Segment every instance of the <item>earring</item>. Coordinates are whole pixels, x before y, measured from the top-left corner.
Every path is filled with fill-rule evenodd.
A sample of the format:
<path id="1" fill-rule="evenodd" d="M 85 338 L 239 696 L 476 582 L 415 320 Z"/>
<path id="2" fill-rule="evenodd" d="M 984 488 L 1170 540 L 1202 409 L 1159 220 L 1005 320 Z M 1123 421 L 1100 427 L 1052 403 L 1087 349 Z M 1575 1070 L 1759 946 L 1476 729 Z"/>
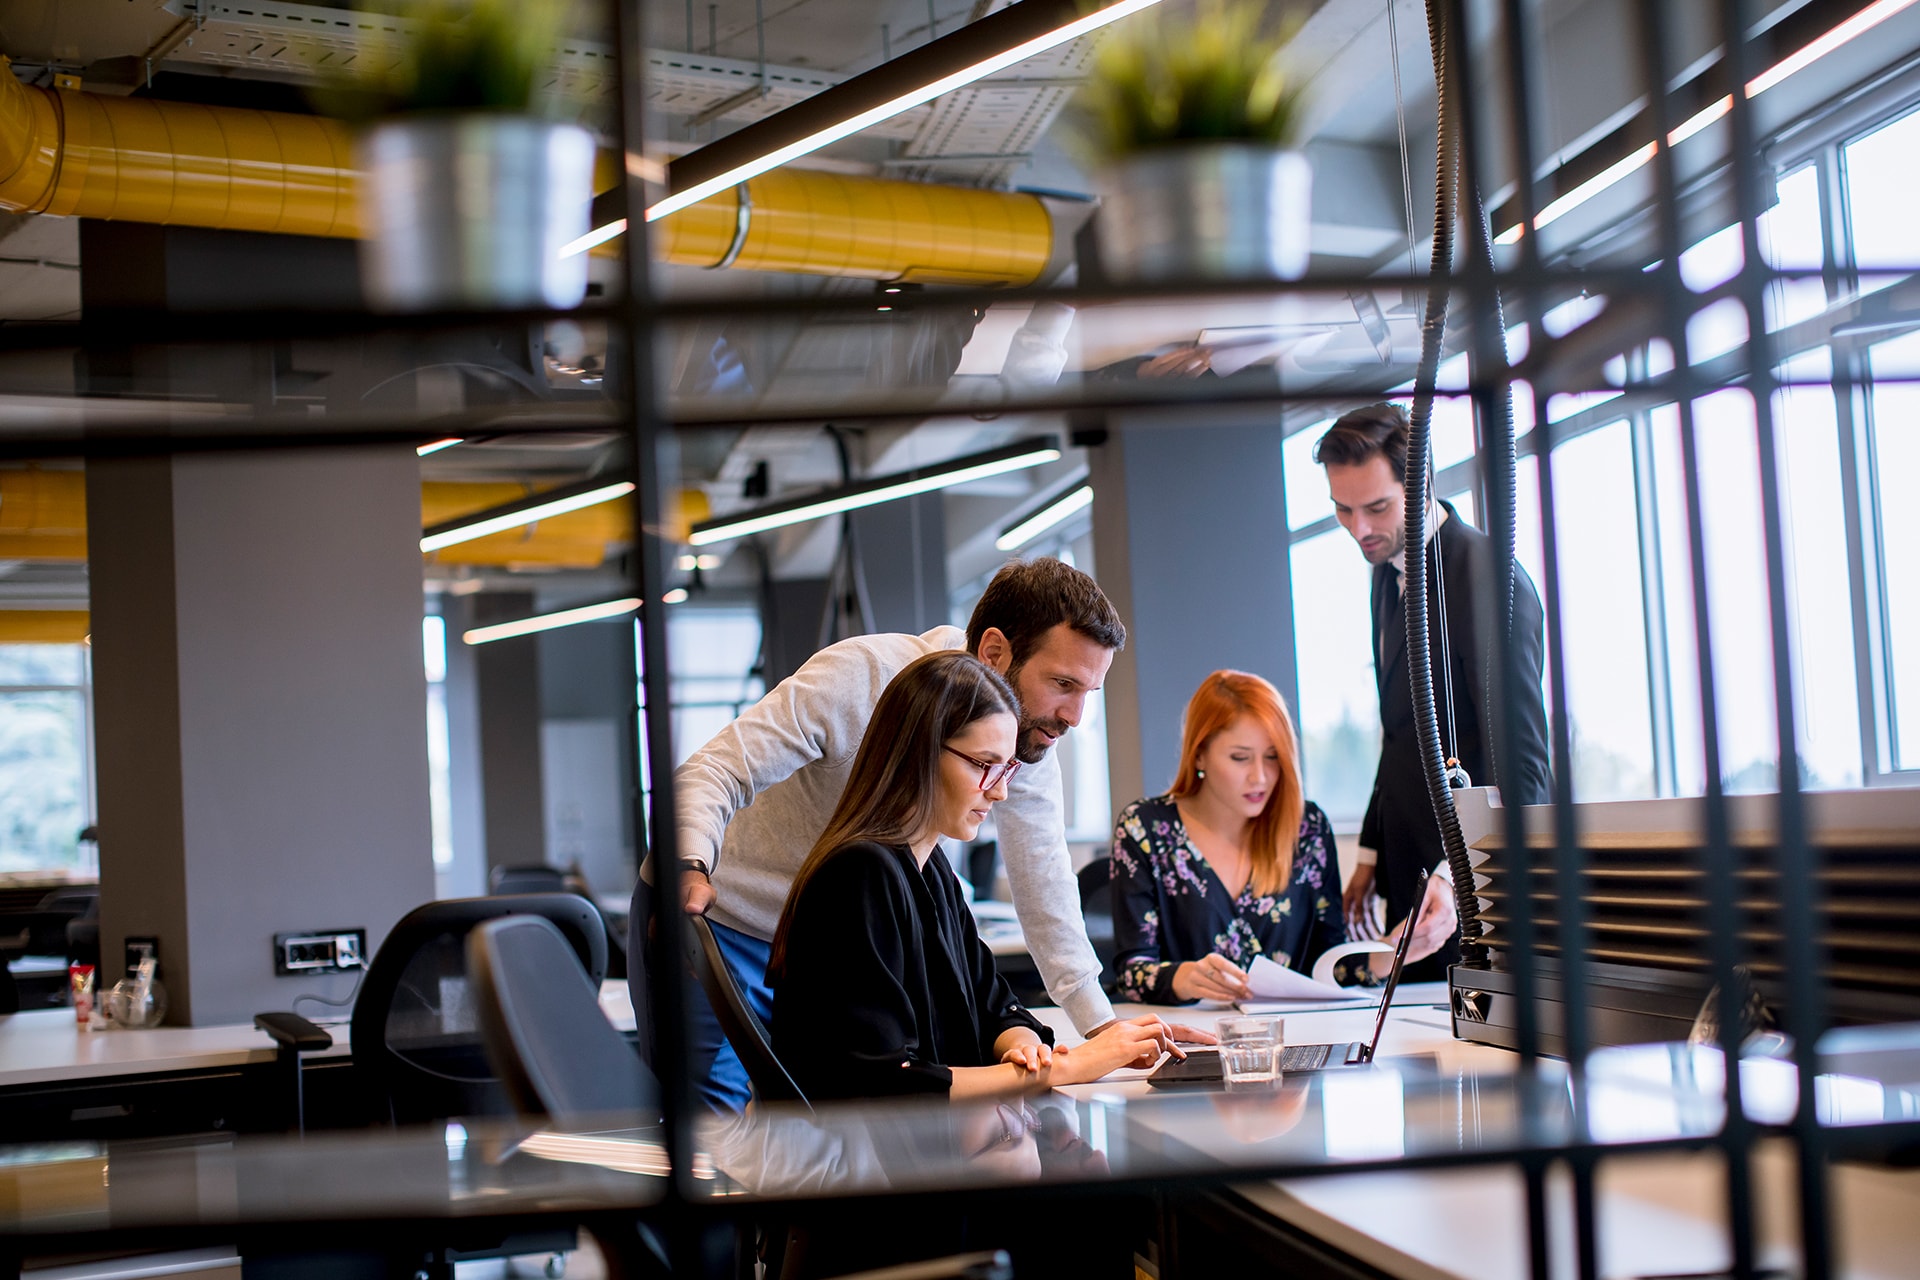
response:
<path id="1" fill-rule="evenodd" d="M 1202 768 L 1196 770 L 1196 776 L 1201 779 L 1204 779 L 1206 775 L 1205 770 Z"/>

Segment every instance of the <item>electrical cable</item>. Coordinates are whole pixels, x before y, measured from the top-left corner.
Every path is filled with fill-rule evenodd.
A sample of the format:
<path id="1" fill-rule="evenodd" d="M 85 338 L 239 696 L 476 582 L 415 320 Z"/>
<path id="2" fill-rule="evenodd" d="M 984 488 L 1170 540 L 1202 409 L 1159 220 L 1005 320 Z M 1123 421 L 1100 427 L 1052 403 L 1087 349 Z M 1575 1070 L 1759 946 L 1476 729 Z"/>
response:
<path id="1" fill-rule="evenodd" d="M 1413 200 L 1411 192 L 1410 153 L 1402 88 L 1397 23 L 1394 10 L 1397 0 L 1387 0 L 1386 11 L 1390 45 L 1390 61 L 1394 88 L 1403 192 L 1409 276 L 1417 274 Z"/>
<path id="2" fill-rule="evenodd" d="M 1448 312 L 1457 192 L 1466 190 L 1467 215 L 1474 224 L 1470 249 L 1490 264 L 1491 243 L 1479 194 L 1464 171 L 1452 100 L 1460 84 L 1445 0 L 1426 0 L 1425 6 L 1436 85 L 1436 156 L 1434 236 L 1406 463 L 1406 545 L 1420 552 L 1406 557 L 1405 602 L 1409 672 L 1424 776 L 1449 867 L 1460 926 L 1462 961 L 1483 966 L 1488 958 L 1472 869 L 1450 787 L 1435 698 L 1428 600 L 1430 586 L 1426 544 L 1432 494 L 1431 429 L 1433 399 Z M 1496 461 L 1506 460 L 1505 483 L 1514 483 L 1510 391 L 1502 419 L 1489 433 Z M 1511 497 L 1494 532 L 1494 564 L 1512 570 L 1514 541 Z M 1497 295 L 1477 318 L 1499 324 Z M 1507 610 L 1501 625 L 1511 627 L 1511 593 L 1507 593 Z M 1495 680 L 1485 681 L 1490 699 Z"/>

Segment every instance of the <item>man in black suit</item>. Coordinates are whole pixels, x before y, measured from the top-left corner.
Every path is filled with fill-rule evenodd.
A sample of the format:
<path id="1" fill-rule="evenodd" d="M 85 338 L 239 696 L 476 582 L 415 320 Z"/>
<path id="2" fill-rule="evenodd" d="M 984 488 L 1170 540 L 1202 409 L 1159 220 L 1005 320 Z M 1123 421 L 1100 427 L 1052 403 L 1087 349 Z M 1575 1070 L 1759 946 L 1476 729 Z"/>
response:
<path id="1" fill-rule="evenodd" d="M 1438 827 L 1430 802 L 1416 733 L 1404 611 L 1406 411 L 1398 404 L 1380 403 L 1350 412 L 1338 419 L 1316 445 L 1314 459 L 1325 467 L 1336 514 L 1373 567 L 1372 604 L 1383 743 L 1375 785 L 1359 838 L 1362 860 L 1346 887 L 1344 910 L 1357 937 L 1371 933 L 1371 896 L 1384 896 L 1386 925 L 1392 929 L 1418 908 L 1406 979 L 1438 980 L 1458 957 L 1457 922 Z M 1498 785 L 1504 804 L 1544 804 L 1550 797 L 1546 717 L 1541 695 L 1543 615 L 1537 592 L 1523 568 L 1514 564 L 1513 645 L 1523 687 L 1514 692 L 1518 734 L 1511 759 L 1492 760 L 1490 684 L 1497 678 L 1491 618 L 1494 597 L 1490 538 L 1465 523 L 1448 503 L 1440 502 L 1428 522 L 1429 626 L 1435 701 L 1444 749 L 1478 786 Z M 1439 868 L 1423 904 L 1412 901 L 1421 871 Z"/>

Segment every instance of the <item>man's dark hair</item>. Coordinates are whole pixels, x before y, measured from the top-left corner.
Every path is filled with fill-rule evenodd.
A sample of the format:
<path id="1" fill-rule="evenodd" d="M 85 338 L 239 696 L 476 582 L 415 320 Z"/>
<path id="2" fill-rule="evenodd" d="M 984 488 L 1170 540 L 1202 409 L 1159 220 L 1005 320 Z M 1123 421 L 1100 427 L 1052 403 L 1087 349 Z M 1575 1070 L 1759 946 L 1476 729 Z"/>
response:
<path id="1" fill-rule="evenodd" d="M 977 654 L 983 635 L 989 628 L 1001 631 L 1010 643 L 1012 667 L 1017 668 L 1036 650 L 1044 633 L 1062 623 L 1112 651 L 1124 648 L 1126 632 L 1115 608 L 1091 577 L 1057 559 L 1048 557 L 1008 562 L 989 583 L 972 612 L 966 631 L 968 651 Z"/>
<path id="2" fill-rule="evenodd" d="M 1385 457 L 1396 475 L 1404 475 L 1408 450 L 1409 420 L 1405 407 L 1391 402 L 1381 402 L 1350 411 L 1338 418 L 1315 445 L 1313 459 L 1316 464 L 1363 465 L 1375 456 Z"/>

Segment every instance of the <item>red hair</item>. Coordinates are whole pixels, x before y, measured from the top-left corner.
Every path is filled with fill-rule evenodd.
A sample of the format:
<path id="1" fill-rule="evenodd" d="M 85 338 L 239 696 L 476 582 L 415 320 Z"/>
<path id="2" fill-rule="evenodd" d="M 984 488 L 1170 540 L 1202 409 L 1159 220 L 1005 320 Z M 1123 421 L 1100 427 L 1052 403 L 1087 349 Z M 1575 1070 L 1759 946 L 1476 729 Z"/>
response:
<path id="1" fill-rule="evenodd" d="M 1251 835 L 1251 886 L 1257 895 L 1272 895 L 1284 889 L 1289 882 L 1305 806 L 1296 734 L 1283 699 L 1273 685 L 1255 674 L 1222 669 L 1209 675 L 1195 692 L 1184 713 L 1180 765 L 1170 792 L 1176 798 L 1194 797 L 1201 788 L 1199 759 L 1213 738 L 1239 718 L 1248 717 L 1271 738 L 1279 757 L 1279 775 L 1260 814 L 1254 819 Z"/>

